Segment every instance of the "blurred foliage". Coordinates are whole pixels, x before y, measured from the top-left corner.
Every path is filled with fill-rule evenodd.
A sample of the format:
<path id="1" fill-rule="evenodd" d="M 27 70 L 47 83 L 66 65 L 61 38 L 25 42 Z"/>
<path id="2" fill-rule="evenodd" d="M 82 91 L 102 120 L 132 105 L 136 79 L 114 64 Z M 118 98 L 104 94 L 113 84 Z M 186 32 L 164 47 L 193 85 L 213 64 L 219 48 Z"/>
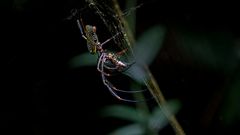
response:
<path id="1" fill-rule="evenodd" d="M 165 27 L 158 25 L 152 27 L 143 33 L 138 39 L 136 45 L 134 45 L 133 50 L 134 54 L 136 58 L 137 63 L 141 64 L 145 64 L 150 65 L 154 59 L 157 55 L 162 46 L 162 42 L 163 43 L 166 30 Z"/>
<path id="2" fill-rule="evenodd" d="M 164 40 L 165 31 L 166 31 L 164 27 L 159 25 L 157 26 L 151 27 L 151 28 L 143 33 L 138 39 L 136 45 L 133 46 L 133 52 L 135 57 L 136 63 L 124 73 L 129 76 L 135 80 L 140 83 L 144 83 L 144 79 L 146 79 L 146 73 L 144 69 L 145 64 L 150 65 L 154 59 L 157 55 L 161 47 Z"/>
<path id="3" fill-rule="evenodd" d="M 157 107 L 151 112 L 153 113 L 146 113 L 147 111 L 142 109 L 119 105 L 111 106 L 104 108 L 101 113 L 103 117 L 111 117 L 126 120 L 132 123 L 126 126 L 124 126 L 110 133 L 110 135 L 157 135 L 159 131 L 160 130 L 166 126 L 168 122 L 168 120 L 166 116 L 169 116 L 174 114 L 178 111 L 180 107 L 180 103 L 176 100 L 170 100 L 168 103 L 164 104 L 161 108 Z"/>
<path id="4" fill-rule="evenodd" d="M 72 68 L 76 68 L 84 66 L 96 66 L 97 64 L 97 55 L 93 55 L 87 52 L 88 53 L 84 53 L 76 56 L 69 61 L 69 66 Z"/>
<path id="5" fill-rule="evenodd" d="M 190 32 L 180 32 L 178 35 L 179 39 L 178 44 L 182 49 L 187 56 L 189 56 L 192 61 L 196 64 L 197 68 L 202 68 L 210 70 L 221 74 L 225 76 L 225 84 L 218 84 L 223 86 L 224 91 L 222 97 L 223 95 L 223 100 L 222 113 L 221 113 L 223 120 L 224 124 L 230 125 L 240 120 L 240 74 L 239 72 L 240 68 L 240 60 L 239 54 L 240 50 L 239 45 L 233 35 L 229 32 L 211 32 L 200 34 L 199 32 L 198 34 Z"/>
<path id="6" fill-rule="evenodd" d="M 224 105 L 223 110 L 222 109 L 224 123 L 227 125 L 230 125 L 234 123 L 235 122 L 240 120 L 240 88 L 240 73 L 237 73 L 236 76 L 230 84 L 228 88 L 226 89 L 228 90 L 225 101 Z"/>
<path id="7" fill-rule="evenodd" d="M 235 70 L 238 66 L 239 60 L 236 56 L 237 56 L 235 49 L 234 40 L 233 35 L 227 32 L 212 32 L 200 34 L 198 34 L 190 32 L 184 32 L 180 34 L 179 35 L 179 43 L 180 47 L 184 50 L 186 54 L 194 60 L 199 62 L 202 66 L 203 63 L 207 68 L 211 68 L 214 70 L 224 72 L 228 74 Z"/>

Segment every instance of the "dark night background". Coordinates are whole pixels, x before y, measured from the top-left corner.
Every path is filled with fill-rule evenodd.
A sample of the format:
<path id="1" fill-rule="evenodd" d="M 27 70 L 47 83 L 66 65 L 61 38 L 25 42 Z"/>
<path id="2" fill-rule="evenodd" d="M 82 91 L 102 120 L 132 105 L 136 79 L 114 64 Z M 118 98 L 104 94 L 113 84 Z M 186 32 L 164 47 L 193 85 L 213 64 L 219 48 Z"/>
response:
<path id="1" fill-rule="evenodd" d="M 102 83 L 100 76 L 95 67 L 83 67 L 74 69 L 70 69 L 68 63 L 71 58 L 87 50 L 85 43 L 81 38 L 75 22 L 64 19 L 70 15 L 70 10 L 74 8 L 82 8 L 84 2 L 75 0 L 55 1 L 38 0 L 12 1 L 2 0 L 0 4 L 1 26 L 0 24 L 1 36 L 1 45 L 2 63 L 1 78 L 2 82 L 0 96 L 1 102 L 0 115 L 0 124 L 2 135 L 9 134 L 34 134 L 38 135 L 49 134 L 105 134 L 116 128 L 119 123 L 117 120 L 105 119 L 98 114 L 102 107 L 113 104 L 120 104 L 127 105 L 128 103 L 119 101 L 110 95 Z M 218 2 L 212 5 L 208 3 L 184 3 L 164 2 L 154 0 L 150 1 L 139 1 L 139 3 L 143 2 L 143 6 L 137 11 L 137 24 L 136 22 L 137 37 L 148 28 L 156 24 L 163 24 L 167 29 L 163 46 L 156 59 L 150 67 L 162 90 L 167 99 L 179 99 L 182 105 L 181 109 L 177 115 L 179 121 L 187 135 L 218 134 L 231 134 L 238 129 L 239 120 L 225 125 L 221 118 L 221 110 L 225 102 L 225 96 L 229 93 L 224 89 L 226 82 L 230 83 L 235 74 L 239 74 L 239 63 L 237 70 L 227 74 L 224 72 L 215 68 L 209 68 L 193 58 L 190 54 L 184 53 L 183 49 L 177 45 L 179 31 L 193 33 L 197 35 L 212 35 L 208 33 L 225 33 L 230 34 L 232 40 L 238 41 L 239 37 L 239 20 L 238 9 L 223 2 L 220 7 Z M 159 133 L 173 134 L 172 129 L 168 127 Z M 122 1 L 121 5 L 125 5 Z"/>

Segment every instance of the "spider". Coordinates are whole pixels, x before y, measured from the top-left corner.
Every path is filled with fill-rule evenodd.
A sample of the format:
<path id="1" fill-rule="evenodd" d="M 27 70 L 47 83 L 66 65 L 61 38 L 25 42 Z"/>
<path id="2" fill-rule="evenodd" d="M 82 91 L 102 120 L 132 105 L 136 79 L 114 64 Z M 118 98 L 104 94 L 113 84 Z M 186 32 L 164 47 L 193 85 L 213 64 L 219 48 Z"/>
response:
<path id="1" fill-rule="evenodd" d="M 131 90 L 133 91 L 122 90 L 115 87 L 106 77 L 109 76 L 113 76 L 112 72 L 114 71 L 118 71 L 120 73 L 128 69 L 134 62 L 132 63 L 126 63 L 118 59 L 124 52 L 125 54 L 126 49 L 116 53 L 116 54 L 112 52 L 107 52 L 104 48 L 103 50 L 103 45 L 104 45 L 113 39 L 121 33 L 116 34 L 102 43 L 99 42 L 98 37 L 96 33 L 96 26 L 87 25 L 84 27 L 82 27 L 83 25 L 81 17 L 80 19 L 77 19 L 77 24 L 80 30 L 82 38 L 86 40 L 87 42 L 87 47 L 90 53 L 93 54 L 98 54 L 97 70 L 101 73 L 101 77 L 104 85 L 107 87 L 111 94 L 120 100 L 130 102 L 140 102 L 138 101 L 132 100 L 120 97 L 117 93 L 117 92 L 128 93 L 136 93 L 146 91 L 146 89 L 140 90 Z"/>

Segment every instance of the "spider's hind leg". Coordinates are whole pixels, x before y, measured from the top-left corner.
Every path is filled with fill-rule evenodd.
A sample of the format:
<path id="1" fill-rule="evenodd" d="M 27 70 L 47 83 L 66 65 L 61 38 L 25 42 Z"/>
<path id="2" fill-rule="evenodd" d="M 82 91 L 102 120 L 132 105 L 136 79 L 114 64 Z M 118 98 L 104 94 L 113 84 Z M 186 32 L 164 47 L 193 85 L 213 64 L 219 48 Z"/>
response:
<path id="1" fill-rule="evenodd" d="M 139 100 L 130 99 L 121 97 L 122 96 L 119 96 L 120 93 L 125 94 L 132 94 L 141 93 L 148 92 L 148 89 L 131 90 L 123 90 L 118 88 L 111 83 L 105 75 L 104 66 L 104 62 L 105 62 L 104 60 L 100 62 L 99 67 L 102 72 L 101 73 L 102 80 L 104 85 L 107 87 L 111 94 L 120 100 L 128 102 L 142 102 L 147 100 L 152 99 L 152 97 L 147 99 Z"/>

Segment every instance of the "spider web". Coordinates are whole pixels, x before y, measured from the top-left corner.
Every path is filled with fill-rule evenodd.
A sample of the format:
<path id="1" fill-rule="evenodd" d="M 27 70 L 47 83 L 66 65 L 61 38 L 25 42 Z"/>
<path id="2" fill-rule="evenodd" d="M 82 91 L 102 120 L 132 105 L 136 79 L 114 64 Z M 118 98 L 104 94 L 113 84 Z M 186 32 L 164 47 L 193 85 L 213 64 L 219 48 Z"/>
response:
<path id="1" fill-rule="evenodd" d="M 90 13 L 97 15 L 100 21 L 105 27 L 105 31 L 104 33 L 98 33 L 98 36 L 100 36 L 105 33 L 105 32 L 110 34 L 111 36 L 109 37 L 111 37 L 115 36 L 113 40 L 113 44 L 109 45 L 115 50 L 110 51 L 114 53 L 114 51 L 119 52 L 118 48 L 120 51 L 125 50 L 123 54 L 118 58 L 121 62 L 122 61 L 129 63 L 135 63 L 135 59 L 131 45 L 128 38 L 127 37 L 126 31 L 122 22 L 120 18 L 121 17 L 117 15 L 115 9 L 114 11 L 112 0 L 85 0 L 90 10 Z M 149 92 L 150 91 L 145 91 L 146 87 L 147 86 L 139 84 L 139 82 L 135 81 L 127 76 L 125 78 L 122 76 L 115 76 L 110 78 L 113 80 L 115 87 L 115 85 L 119 88 L 128 89 L 123 87 L 122 83 L 129 83 L 129 85 L 123 85 L 126 86 L 134 85 L 143 90 L 145 90 L 140 93 L 144 93 L 144 95 L 149 98 L 145 98 L 147 99 L 152 98 L 152 97 Z M 122 15 L 123 16 L 127 16 L 129 15 L 138 8 L 142 6 L 142 4 L 124 11 Z M 125 97 L 129 94 L 129 92 L 124 94 L 124 92 L 122 93 L 116 93 L 121 94 L 119 95 L 123 94 L 122 96 Z M 121 80 L 122 78 L 122 81 L 114 81 L 116 79 L 117 80 Z M 134 90 L 130 90 L 128 91 L 133 91 L 134 93 Z M 133 81 L 127 82 L 130 80 L 129 79 Z M 133 99 L 134 102 L 134 98 L 129 98 Z M 119 82 L 120 84 L 116 83 Z M 117 36 L 114 35 L 118 34 L 117 35 Z"/>
<path id="2" fill-rule="evenodd" d="M 110 33 L 111 37 L 115 36 L 114 40 L 113 38 L 114 45 L 112 45 L 109 47 L 113 49 L 112 51 L 126 50 L 120 58 L 121 59 L 127 59 L 127 61 L 134 60 L 134 58 L 133 51 L 132 51 L 130 43 L 127 37 L 126 32 L 120 19 L 118 15 L 117 16 L 113 8 L 113 4 L 111 0 L 98 0 L 100 1 L 94 0 L 86 0 L 86 2 L 88 6 L 92 13 L 93 13 L 99 17 L 101 22 L 104 24 L 107 31 L 103 32 L 106 33 Z M 128 15 L 134 10 L 137 8 L 139 8 L 139 6 L 132 8 L 123 13 L 123 15 Z M 117 36 L 114 35 L 118 34 L 117 35 Z"/>

